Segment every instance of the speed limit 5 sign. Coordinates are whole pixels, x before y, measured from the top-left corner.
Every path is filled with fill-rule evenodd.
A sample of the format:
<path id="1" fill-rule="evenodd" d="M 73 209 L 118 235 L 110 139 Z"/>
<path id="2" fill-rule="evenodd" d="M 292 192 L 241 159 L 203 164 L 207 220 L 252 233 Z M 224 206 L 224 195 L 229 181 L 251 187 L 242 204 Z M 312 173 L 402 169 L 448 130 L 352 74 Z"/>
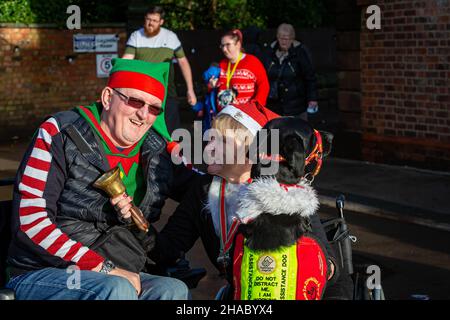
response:
<path id="1" fill-rule="evenodd" d="M 112 67 L 112 63 L 111 60 L 118 57 L 118 55 L 116 54 L 97 54 L 96 57 L 96 61 L 97 77 L 100 78 L 105 78 L 109 76 L 110 71 Z"/>

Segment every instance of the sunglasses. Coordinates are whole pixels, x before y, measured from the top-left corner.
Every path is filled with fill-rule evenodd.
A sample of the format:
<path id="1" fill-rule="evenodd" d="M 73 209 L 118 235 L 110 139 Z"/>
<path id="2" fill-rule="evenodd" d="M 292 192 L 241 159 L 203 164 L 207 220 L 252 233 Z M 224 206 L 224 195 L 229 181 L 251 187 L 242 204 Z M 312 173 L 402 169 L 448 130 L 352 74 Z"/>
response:
<path id="1" fill-rule="evenodd" d="M 111 89 L 124 99 L 126 104 L 134 108 L 139 109 L 147 105 L 149 109 L 149 113 L 156 116 L 160 115 L 163 111 L 164 110 L 160 107 L 153 105 L 147 103 L 137 98 L 131 97 L 130 97 L 126 95 L 114 88 Z"/>

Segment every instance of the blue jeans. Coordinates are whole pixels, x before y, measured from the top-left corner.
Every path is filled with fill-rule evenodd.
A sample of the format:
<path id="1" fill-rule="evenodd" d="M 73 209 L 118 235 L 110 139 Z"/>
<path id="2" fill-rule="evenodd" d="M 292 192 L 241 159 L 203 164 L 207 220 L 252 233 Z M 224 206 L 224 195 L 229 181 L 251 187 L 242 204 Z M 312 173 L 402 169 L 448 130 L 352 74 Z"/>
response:
<path id="1" fill-rule="evenodd" d="M 127 279 L 118 276 L 108 275 L 96 272 L 81 270 L 68 273 L 67 269 L 45 268 L 45 269 L 34 271 L 12 278 L 5 287 L 15 290 L 16 300 L 185 300 L 190 298 L 190 294 L 186 285 L 181 281 L 177 279 L 152 275 L 144 273 L 140 273 L 141 285 L 142 290 L 138 297 L 135 289 Z"/>

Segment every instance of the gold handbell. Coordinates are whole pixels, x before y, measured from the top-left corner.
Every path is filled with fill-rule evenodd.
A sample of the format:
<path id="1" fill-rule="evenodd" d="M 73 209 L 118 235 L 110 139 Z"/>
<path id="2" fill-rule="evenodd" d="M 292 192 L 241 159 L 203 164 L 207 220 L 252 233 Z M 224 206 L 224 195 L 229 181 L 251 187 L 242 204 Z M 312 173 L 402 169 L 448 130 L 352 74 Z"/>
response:
<path id="1" fill-rule="evenodd" d="M 126 189 L 124 184 L 120 177 L 120 167 L 115 167 L 102 175 L 94 182 L 93 186 L 102 190 L 107 193 L 110 198 L 114 198 L 126 192 Z M 132 203 L 132 207 L 130 208 L 131 216 L 134 222 L 139 229 L 143 231 L 148 232 L 149 227 L 149 223 L 143 215 L 139 208 L 138 208 Z"/>

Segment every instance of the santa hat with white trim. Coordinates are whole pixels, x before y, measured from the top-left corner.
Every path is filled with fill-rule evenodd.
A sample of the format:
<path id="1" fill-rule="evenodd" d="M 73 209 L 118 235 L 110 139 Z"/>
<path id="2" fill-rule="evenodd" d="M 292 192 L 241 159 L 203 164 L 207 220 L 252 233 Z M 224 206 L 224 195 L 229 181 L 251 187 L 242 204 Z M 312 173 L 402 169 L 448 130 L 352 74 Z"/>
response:
<path id="1" fill-rule="evenodd" d="M 268 121 L 280 117 L 279 115 L 260 105 L 251 101 L 250 103 L 241 105 L 229 105 L 222 109 L 218 115 L 227 114 L 247 128 L 254 137 L 257 133 Z"/>
<path id="2" fill-rule="evenodd" d="M 252 135 L 256 136 L 257 132 L 268 122 L 273 119 L 281 117 L 279 115 L 262 106 L 254 102 L 250 102 L 250 103 L 237 106 L 229 105 L 220 111 L 217 116 L 226 114 L 247 128 Z M 178 142 L 171 142 L 167 145 L 167 149 L 170 154 L 174 152 L 179 155 L 179 146 Z M 185 162 L 188 167 L 192 167 L 192 165 Z"/>

